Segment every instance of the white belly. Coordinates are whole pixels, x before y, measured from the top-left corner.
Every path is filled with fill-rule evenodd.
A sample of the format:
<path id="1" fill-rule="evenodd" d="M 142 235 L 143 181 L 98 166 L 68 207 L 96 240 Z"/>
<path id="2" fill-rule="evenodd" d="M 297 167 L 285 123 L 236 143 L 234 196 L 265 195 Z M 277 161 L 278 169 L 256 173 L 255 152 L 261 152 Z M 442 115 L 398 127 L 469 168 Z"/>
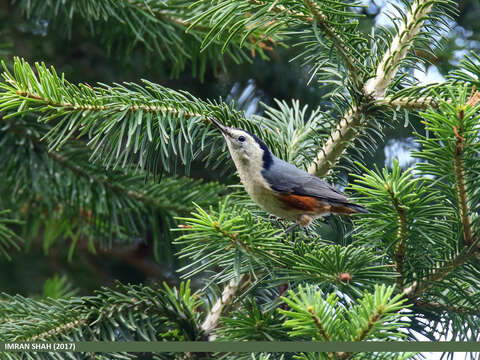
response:
<path id="1" fill-rule="evenodd" d="M 285 205 L 271 190 L 263 188 L 258 187 L 255 189 L 251 189 L 254 191 L 250 191 L 249 194 L 254 201 L 262 208 L 266 211 L 274 215 L 285 219 L 294 221 L 299 214 L 295 211 L 285 209 Z"/>
<path id="2" fill-rule="evenodd" d="M 269 213 L 282 218 L 293 221 L 297 220 L 297 216 L 302 214 L 302 211 L 297 210 L 287 210 L 284 203 L 280 200 L 272 190 L 268 188 L 263 184 L 259 183 L 251 183 L 250 181 L 248 185 L 244 184 L 245 189 L 255 203 L 259 205 L 263 209 Z"/>
<path id="3" fill-rule="evenodd" d="M 303 210 L 286 208 L 286 204 L 282 202 L 269 185 L 263 178 L 260 166 L 253 166 L 250 164 L 243 164 L 238 158 L 236 162 L 238 172 L 245 189 L 255 203 L 259 205 L 263 209 L 269 213 L 281 218 L 292 221 L 296 221 L 300 215 L 310 215 L 311 219 L 323 215 L 306 212 Z M 263 164 L 260 162 L 255 162 L 255 164 Z"/>

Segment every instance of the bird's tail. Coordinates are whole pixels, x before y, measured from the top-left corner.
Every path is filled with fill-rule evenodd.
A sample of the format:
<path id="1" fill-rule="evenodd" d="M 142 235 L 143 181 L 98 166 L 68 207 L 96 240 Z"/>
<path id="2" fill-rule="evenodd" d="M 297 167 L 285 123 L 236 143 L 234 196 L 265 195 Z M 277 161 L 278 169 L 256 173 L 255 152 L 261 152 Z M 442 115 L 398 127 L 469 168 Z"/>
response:
<path id="1" fill-rule="evenodd" d="M 368 211 L 364 206 L 356 204 L 351 203 L 347 203 L 346 206 L 352 210 L 358 213 L 368 213 Z"/>
<path id="2" fill-rule="evenodd" d="M 335 214 L 343 214 L 348 215 L 354 213 L 368 213 L 368 212 L 365 207 L 356 204 L 350 203 L 338 203 L 336 204 L 332 204 L 331 208 L 331 212 Z"/>

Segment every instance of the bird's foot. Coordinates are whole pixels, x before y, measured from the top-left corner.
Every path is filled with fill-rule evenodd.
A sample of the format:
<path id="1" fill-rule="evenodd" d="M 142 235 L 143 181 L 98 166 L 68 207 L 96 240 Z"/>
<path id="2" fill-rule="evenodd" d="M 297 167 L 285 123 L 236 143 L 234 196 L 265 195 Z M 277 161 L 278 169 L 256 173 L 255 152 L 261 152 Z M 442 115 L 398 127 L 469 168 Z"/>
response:
<path id="1" fill-rule="evenodd" d="M 295 223 L 289 226 L 289 227 L 285 229 L 284 233 L 287 234 L 291 232 L 293 233 L 293 230 L 298 226 L 300 225 L 297 223 Z"/>

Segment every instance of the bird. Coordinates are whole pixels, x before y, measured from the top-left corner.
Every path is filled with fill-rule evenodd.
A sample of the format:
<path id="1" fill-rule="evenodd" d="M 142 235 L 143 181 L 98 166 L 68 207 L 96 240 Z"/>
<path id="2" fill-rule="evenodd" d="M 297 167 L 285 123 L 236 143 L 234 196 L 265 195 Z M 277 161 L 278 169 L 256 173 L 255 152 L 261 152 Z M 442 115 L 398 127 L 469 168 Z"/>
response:
<path id="1" fill-rule="evenodd" d="M 277 217 L 294 222 L 285 232 L 289 232 L 298 226 L 305 228 L 315 219 L 332 214 L 340 214 L 349 215 L 355 213 L 365 213 L 369 212 L 363 206 L 349 202 L 346 195 L 323 180 L 275 156 L 263 141 L 252 133 L 241 129 L 226 126 L 213 118 L 208 118 L 211 122 L 222 134 L 226 142 L 229 152 L 234 163 L 241 181 L 246 191 L 254 202 L 267 212 Z"/>

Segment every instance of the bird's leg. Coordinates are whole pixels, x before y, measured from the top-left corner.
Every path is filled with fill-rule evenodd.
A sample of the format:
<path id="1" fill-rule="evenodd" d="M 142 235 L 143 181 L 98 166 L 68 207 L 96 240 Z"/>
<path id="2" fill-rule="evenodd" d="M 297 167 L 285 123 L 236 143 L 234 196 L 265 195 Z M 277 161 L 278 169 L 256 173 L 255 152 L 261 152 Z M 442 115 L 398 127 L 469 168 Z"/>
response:
<path id="1" fill-rule="evenodd" d="M 293 224 L 287 228 L 284 232 L 286 234 L 290 233 L 291 232 L 298 226 L 299 226 L 299 223 L 297 222 Z"/>
<path id="2" fill-rule="evenodd" d="M 313 217 L 309 215 L 299 215 L 297 218 L 297 224 L 298 224 L 303 228 L 307 228 L 310 223 L 311 223 L 314 218 L 315 217 Z"/>
<path id="3" fill-rule="evenodd" d="M 313 219 L 313 217 L 309 215 L 299 215 L 297 218 L 296 223 L 288 227 L 285 231 L 286 234 L 290 232 L 296 228 L 297 226 L 301 226 L 302 228 L 306 228 L 311 222 Z"/>

